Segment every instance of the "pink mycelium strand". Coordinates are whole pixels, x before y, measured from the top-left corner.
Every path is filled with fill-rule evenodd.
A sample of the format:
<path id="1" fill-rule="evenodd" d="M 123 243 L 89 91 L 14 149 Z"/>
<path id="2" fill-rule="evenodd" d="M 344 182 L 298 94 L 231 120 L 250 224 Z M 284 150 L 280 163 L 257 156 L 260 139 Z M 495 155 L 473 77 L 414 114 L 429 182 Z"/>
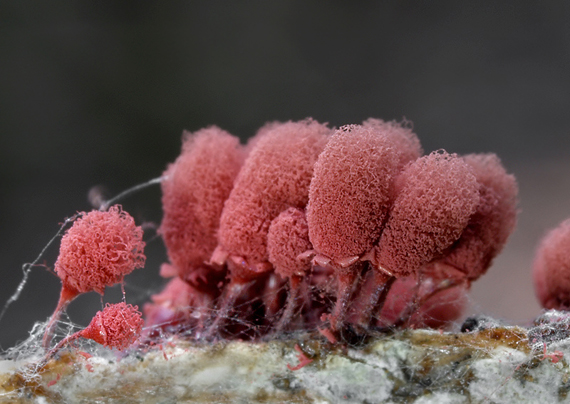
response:
<path id="1" fill-rule="evenodd" d="M 398 177 L 395 186 L 396 197 L 388 219 L 372 260 L 373 272 L 373 287 L 364 299 L 368 301 L 357 324 L 365 328 L 373 312 L 378 312 L 383 304 L 391 283 L 396 278 L 413 275 L 421 266 L 442 255 L 460 236 L 479 203 L 479 185 L 471 167 L 462 159 L 456 155 L 441 151 L 436 151 L 409 164 Z"/>
<path id="2" fill-rule="evenodd" d="M 200 283 L 201 278 L 206 278 L 213 272 L 203 264 L 209 260 L 217 244 L 217 233 L 224 203 L 233 188 L 234 182 L 245 158 L 245 152 L 238 138 L 217 127 L 213 126 L 193 133 L 185 132 L 183 136 L 182 154 L 167 169 L 165 173 L 167 179 L 162 182 L 162 200 L 164 215 L 159 231 L 165 242 L 169 259 L 175 272 L 182 278 L 195 285 Z"/>
<path id="3" fill-rule="evenodd" d="M 471 217 L 459 240 L 453 246 L 443 259 L 444 262 L 463 272 L 468 280 L 472 281 L 477 279 L 487 271 L 493 260 L 503 248 L 509 236 L 515 228 L 517 216 L 517 203 L 518 187 L 514 176 L 507 173 L 496 154 L 471 154 L 463 157 L 466 163 L 471 166 L 479 184 L 480 199 L 476 211 Z"/>
<path id="4" fill-rule="evenodd" d="M 570 310 L 570 255 L 568 252 L 570 249 L 570 219 L 566 219 L 543 237 L 535 254 L 532 273 L 537 297 L 542 306 L 547 309 Z"/>
<path id="5" fill-rule="evenodd" d="M 296 344 L 295 345 L 294 349 L 298 352 L 297 357 L 299 361 L 299 365 L 293 366 L 287 363 L 287 368 L 291 371 L 295 371 L 300 369 L 304 367 L 313 362 L 313 360 L 306 356 L 306 355 L 299 346 L 300 345 Z"/>
<path id="6" fill-rule="evenodd" d="M 118 205 L 110 207 L 108 211 L 92 211 L 88 213 L 82 213 L 80 218 L 76 220 L 61 240 L 59 256 L 55 264 L 55 271 L 63 283 L 59 301 L 55 311 L 47 325 L 43 340 L 43 346 L 47 349 L 51 341 L 53 329 L 61 314 L 72 300 L 80 294 L 93 291 L 103 294 L 105 287 L 123 282 L 124 276 L 130 273 L 136 268 L 143 268 L 145 262 L 143 234 L 142 228 L 135 225 L 134 219 Z"/>
<path id="7" fill-rule="evenodd" d="M 296 208 L 288 208 L 277 216 L 270 224 L 267 241 L 268 246 L 269 260 L 273 266 L 276 273 L 282 277 L 289 280 L 289 293 L 280 320 L 274 328 L 276 333 L 282 331 L 289 323 L 300 303 L 301 288 L 307 285 L 302 282 L 311 268 L 311 258 L 302 255 L 312 248 L 309 240 L 308 225 L 304 211 Z"/>

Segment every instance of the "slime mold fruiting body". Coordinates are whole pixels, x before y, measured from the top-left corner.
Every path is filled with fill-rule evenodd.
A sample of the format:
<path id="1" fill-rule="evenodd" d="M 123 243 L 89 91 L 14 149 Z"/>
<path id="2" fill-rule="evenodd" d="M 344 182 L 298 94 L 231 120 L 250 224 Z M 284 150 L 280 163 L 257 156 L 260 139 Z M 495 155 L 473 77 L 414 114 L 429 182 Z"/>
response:
<path id="1" fill-rule="evenodd" d="M 470 218 L 469 222 L 450 252 L 444 257 L 442 261 L 463 273 L 467 280 L 472 281 L 477 279 L 486 272 L 495 256 L 501 251 L 516 225 L 518 188 L 514 176 L 507 174 L 498 157 L 493 154 L 471 154 L 463 157 L 467 164 L 471 166 L 478 182 L 480 199 L 475 212 Z"/>
<path id="2" fill-rule="evenodd" d="M 47 326 L 43 340 L 43 347 L 48 349 L 52 336 L 53 328 L 60 315 L 74 298 L 83 293 L 95 291 L 103 295 L 105 287 L 124 282 L 122 278 L 137 268 L 143 268 L 146 258 L 143 252 L 145 244 L 142 240 L 143 232 L 141 227 L 135 225 L 134 219 L 118 205 L 112 207 L 107 211 L 92 211 L 88 213 L 82 212 L 80 216 L 62 238 L 59 255 L 55 265 L 55 271 L 62 283 L 62 288 L 58 305 Z"/>
<path id="3" fill-rule="evenodd" d="M 269 260 L 272 264 L 277 275 L 289 280 L 289 292 L 281 318 L 275 328 L 278 333 L 288 326 L 297 307 L 301 307 L 306 297 L 306 285 L 305 279 L 311 268 L 311 260 L 305 253 L 311 249 L 311 244 L 309 238 L 309 228 L 304 211 L 297 208 L 289 208 L 278 215 L 271 223 L 267 237 Z"/>
<path id="4" fill-rule="evenodd" d="M 364 331 L 378 325 L 439 325 L 460 315 L 469 284 L 487 269 L 515 226 L 517 185 L 494 155 L 457 156 L 441 150 L 424 156 L 418 138 L 407 125 L 373 119 L 334 130 L 311 119 L 298 122 L 272 123 L 262 128 L 246 147 L 240 147 L 237 139 L 215 127 L 185 135 L 182 155 L 167 169 L 163 189 L 164 220 L 161 227 L 170 260 L 161 273 L 180 277 L 144 307 L 148 324 L 193 329 L 195 338 L 239 337 L 256 338 L 285 330 L 318 327 L 331 337 L 349 326 Z M 204 197 L 209 187 L 221 192 Z M 394 293 L 406 297 L 394 303 Z M 224 144 L 231 153 L 219 152 Z M 381 308 L 386 300 L 391 306 Z"/>
<path id="5" fill-rule="evenodd" d="M 443 151 L 418 158 L 406 167 L 399 176 L 395 184 L 396 196 L 388 219 L 372 258 L 372 292 L 365 296 L 365 303 L 359 325 L 366 326 L 374 309 L 378 306 L 378 295 L 387 292 L 385 285 L 395 278 L 415 275 L 420 268 L 441 255 L 459 238 L 479 200 L 476 180 L 468 166 L 456 155 L 451 155 Z"/>
<path id="6" fill-rule="evenodd" d="M 336 131 L 319 157 L 309 192 L 309 203 L 307 207 L 307 219 L 309 226 L 309 236 L 316 253 L 315 262 L 331 269 L 337 280 L 337 293 L 335 306 L 330 319 L 332 327 L 336 329 L 342 325 L 354 287 L 354 284 L 363 265 L 359 258 L 372 249 L 380 236 L 392 195 L 392 186 L 400 160 L 399 151 L 390 137 L 374 126 L 349 125 Z"/>
<path id="7" fill-rule="evenodd" d="M 267 316 L 271 316 L 273 308 L 279 309 L 280 305 L 275 300 L 276 290 L 280 289 L 283 282 L 273 273 L 267 249 L 267 237 L 272 220 L 289 207 L 305 208 L 308 198 L 308 189 L 312 176 L 314 164 L 326 142 L 330 131 L 327 127 L 312 120 L 298 122 L 272 123 L 261 129 L 245 163 L 240 172 L 222 212 L 218 237 L 219 243 L 214 259 L 220 264 L 227 263 L 229 281 L 219 307 L 221 311 L 209 329 L 208 334 L 215 333 L 228 316 L 238 299 L 256 292 L 256 280 L 266 279 L 263 296 Z"/>
<path id="8" fill-rule="evenodd" d="M 96 313 L 90 323 L 86 328 L 71 335 L 60 341 L 47 355 L 44 361 L 46 361 L 54 355 L 63 347 L 79 338 L 83 338 L 90 339 L 108 348 L 114 348 L 120 351 L 124 350 L 133 344 L 140 336 L 143 325 L 142 314 L 138 311 L 138 307 L 123 302 L 116 304 L 107 304 L 103 310 Z"/>
<path id="9" fill-rule="evenodd" d="M 570 219 L 566 219 L 544 237 L 541 242 L 536 253 L 533 269 L 533 278 L 537 297 L 544 308 L 548 309 L 565 310 L 570 310 L 570 254 L 568 253 L 570 245 Z"/>
<path id="10" fill-rule="evenodd" d="M 164 264 L 161 269 L 161 274 L 167 277 L 174 276 L 186 281 L 189 289 L 181 294 L 188 297 L 186 304 L 193 303 L 205 310 L 209 310 L 220 293 L 218 283 L 223 281 L 226 275 L 226 268 L 209 260 L 217 244 L 217 234 L 223 206 L 233 188 L 233 184 L 247 154 L 237 138 L 222 130 L 213 126 L 192 134 L 185 131 L 183 138 L 183 151 L 175 162 L 168 167 L 165 173 L 166 180 L 162 182 L 164 216 L 159 231 L 163 238 L 167 248 L 170 264 Z M 193 318 L 202 321 L 207 312 L 200 315 L 196 314 Z M 183 316 L 182 310 L 174 310 L 173 316 Z M 146 310 L 152 310 L 152 306 L 148 306 Z M 155 315 L 165 315 L 155 311 Z M 172 284 L 170 290 L 177 285 Z M 161 299 L 166 304 L 167 300 Z"/>

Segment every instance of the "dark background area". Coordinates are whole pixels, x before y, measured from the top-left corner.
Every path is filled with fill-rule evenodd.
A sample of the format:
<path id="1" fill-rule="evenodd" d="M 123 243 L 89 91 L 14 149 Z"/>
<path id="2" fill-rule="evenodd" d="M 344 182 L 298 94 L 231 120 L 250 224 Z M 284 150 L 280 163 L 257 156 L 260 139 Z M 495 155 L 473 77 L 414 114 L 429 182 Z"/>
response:
<path id="1" fill-rule="evenodd" d="M 539 312 L 529 276 L 534 246 L 544 231 L 570 215 L 570 135 L 570 4 L 566 1 L 459 2 L 455 1 L 418 2 L 405 0 L 388 2 L 299 0 L 295 1 L 160 2 L 156 1 L 86 2 L 0 1 L 0 275 L 0 302 L 9 299 L 20 281 L 22 263 L 33 261 L 64 219 L 75 212 L 90 209 L 86 196 L 91 186 L 103 184 L 112 196 L 128 187 L 158 176 L 179 153 L 181 132 L 215 124 L 246 140 L 267 121 L 312 118 L 335 125 L 358 123 L 367 118 L 410 119 L 427 152 L 440 148 L 459 153 L 495 151 L 519 180 L 522 211 L 516 233 L 494 267 L 473 288 L 473 309 L 524 324 Z M 41 267 L 34 269 L 19 301 L 11 306 L 0 323 L 0 346 L 5 349 L 26 336 L 34 321 L 47 319 L 56 305 L 60 280 Z M 140 304 L 163 283 L 156 274 L 165 254 L 160 239 L 149 241 L 147 267 L 127 277 L 127 301 Z M 139 222 L 160 222 L 160 192 L 157 186 L 124 200 L 123 205 Z M 86 325 L 100 306 L 100 296 L 91 292 L 70 305 L 71 320 Z M 40 262 L 52 268 L 57 254 L 57 242 Z M 105 298 L 117 302 L 120 294 L 116 288 Z"/>

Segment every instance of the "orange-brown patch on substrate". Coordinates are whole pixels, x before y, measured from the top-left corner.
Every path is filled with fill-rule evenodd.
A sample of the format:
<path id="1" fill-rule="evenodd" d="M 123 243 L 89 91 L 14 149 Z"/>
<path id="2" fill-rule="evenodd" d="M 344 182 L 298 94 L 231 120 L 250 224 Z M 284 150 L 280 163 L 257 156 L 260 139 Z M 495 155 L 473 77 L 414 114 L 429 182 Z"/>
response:
<path id="1" fill-rule="evenodd" d="M 410 344 L 410 351 L 405 361 L 410 367 L 403 367 L 404 379 L 396 380 L 392 394 L 396 396 L 410 396 L 419 397 L 439 388 L 465 396 L 469 396 L 469 386 L 474 377 L 471 365 L 474 361 L 492 356 L 495 349 L 503 347 L 523 352 L 527 354 L 531 352 L 528 342 L 526 330 L 516 327 L 487 329 L 471 333 L 440 333 L 429 330 L 407 330 L 395 337 Z M 513 376 L 523 377 L 525 373 L 525 366 L 519 366 Z"/>
<path id="2" fill-rule="evenodd" d="M 495 348 L 504 347 L 518 350 L 528 354 L 531 350 L 528 344 L 527 330 L 519 327 L 500 327 L 498 328 L 492 328 L 469 333 L 438 333 L 431 331 L 421 332 L 421 330 L 415 330 L 414 332 L 404 331 L 404 339 L 408 339 L 411 344 L 424 347 L 429 346 L 439 349 L 453 348 L 458 349 L 481 350 L 481 354 L 488 353 Z"/>
<path id="3" fill-rule="evenodd" d="M 35 364 L 28 365 L 11 374 L 5 374 L 4 378 L 0 379 L 0 385 L 4 392 L 13 394 L 12 398 L 3 397 L 3 402 L 10 403 L 26 403 L 26 397 L 45 397 L 50 402 L 61 402 L 62 398 L 52 387 L 61 379 L 72 374 L 77 370 L 77 366 L 80 362 L 75 354 L 68 352 L 64 352 L 57 358 L 51 360 L 41 367 L 37 369 Z"/>

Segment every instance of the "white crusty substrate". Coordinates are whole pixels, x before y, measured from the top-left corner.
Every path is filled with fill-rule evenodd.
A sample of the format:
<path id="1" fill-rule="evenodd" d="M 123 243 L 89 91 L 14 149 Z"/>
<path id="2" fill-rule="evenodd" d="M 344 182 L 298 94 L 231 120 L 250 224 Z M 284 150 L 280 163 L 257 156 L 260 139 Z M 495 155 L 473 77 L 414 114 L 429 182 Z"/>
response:
<path id="1" fill-rule="evenodd" d="M 0 362 L 0 401 L 10 403 L 92 403 L 163 403 L 167 402 L 188 403 L 361 403 L 365 402 L 408 403 L 544 403 L 567 402 L 570 398 L 570 347 L 568 320 L 563 312 L 549 312 L 540 318 L 534 328 L 502 327 L 485 328 L 481 321 L 476 330 L 455 334 L 424 330 L 407 330 L 379 336 L 357 346 L 332 346 L 318 334 L 296 334 L 291 339 L 253 343 L 234 341 L 215 344 L 197 344 L 178 340 L 164 341 L 145 352 L 140 348 L 121 359 L 95 355 L 88 359 L 73 349 L 34 374 L 26 370 L 26 363 Z"/>

